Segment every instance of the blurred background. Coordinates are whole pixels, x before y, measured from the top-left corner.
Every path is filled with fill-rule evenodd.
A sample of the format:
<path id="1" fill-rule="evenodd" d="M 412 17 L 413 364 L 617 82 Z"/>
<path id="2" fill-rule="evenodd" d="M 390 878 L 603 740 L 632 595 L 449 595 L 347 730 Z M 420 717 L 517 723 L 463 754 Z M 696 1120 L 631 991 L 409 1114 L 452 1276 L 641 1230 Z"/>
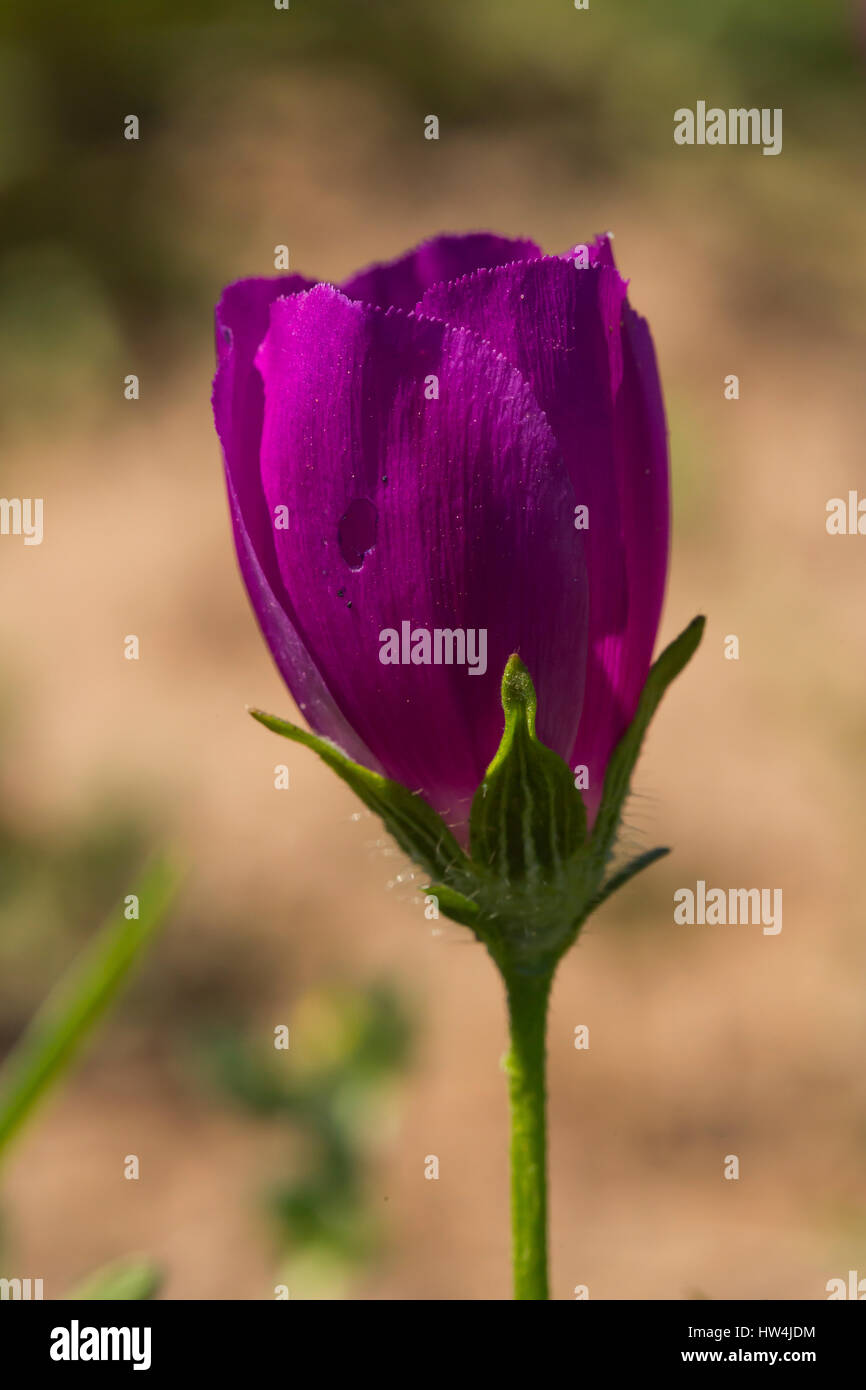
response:
<path id="1" fill-rule="evenodd" d="M 271 1299 L 279 1282 L 296 1298 L 508 1299 L 509 1291 L 503 998 L 486 954 L 456 925 L 426 921 L 405 862 L 349 793 L 306 751 L 277 741 L 243 712 L 247 703 L 296 717 L 257 631 L 236 570 L 210 407 L 213 305 L 225 281 L 273 271 L 274 246 L 288 244 L 292 270 L 334 281 L 439 231 L 490 228 L 559 250 L 609 229 L 635 305 L 651 322 L 669 409 L 676 518 L 663 641 L 700 611 L 710 618 L 703 649 L 663 704 L 638 772 L 628 829 L 636 844 L 675 849 L 593 919 L 559 973 L 549 1024 L 553 1296 L 627 1299 L 824 1298 L 827 1279 L 866 1269 L 866 934 L 861 889 L 866 672 L 863 538 L 827 536 L 826 500 L 865 488 L 863 367 L 866 342 L 866 10 L 840 0 L 593 1 L 585 12 L 565 0 L 316 1 L 156 0 L 43 7 L 7 0 L 0 21 L 0 402 L 3 496 L 45 498 L 44 544 L 0 539 L 0 1051 L 10 1047 L 45 992 L 130 884 L 150 847 L 171 844 L 189 868 L 184 892 L 140 974 L 69 1081 L 17 1143 L 0 1188 L 5 1264 L 57 1297 L 99 1265 L 134 1251 L 158 1261 L 170 1299 Z M 783 888 L 784 930 L 674 926 L 672 892 L 703 878 L 710 886 Z M 672 113 L 697 104 L 783 108 L 784 151 L 675 146 Z M 274 764 L 290 765 L 290 790 L 274 789 Z M 426 114 L 440 117 L 439 142 L 423 139 Z M 140 1180 L 123 1179 L 127 1154 L 140 1156 Z M 140 140 L 122 138 L 126 115 L 139 116 Z M 740 1181 L 723 1179 L 728 1154 L 740 1157 Z M 140 400 L 124 399 L 126 375 L 140 376 Z M 123 659 L 126 635 L 139 636 L 140 660 Z M 740 660 L 723 658 L 727 635 L 739 636 Z M 740 400 L 723 397 L 729 373 L 740 377 Z M 576 1026 L 589 1026 L 590 1049 L 574 1049 Z M 290 1028 L 289 1051 L 273 1049 L 278 1027 Z"/>

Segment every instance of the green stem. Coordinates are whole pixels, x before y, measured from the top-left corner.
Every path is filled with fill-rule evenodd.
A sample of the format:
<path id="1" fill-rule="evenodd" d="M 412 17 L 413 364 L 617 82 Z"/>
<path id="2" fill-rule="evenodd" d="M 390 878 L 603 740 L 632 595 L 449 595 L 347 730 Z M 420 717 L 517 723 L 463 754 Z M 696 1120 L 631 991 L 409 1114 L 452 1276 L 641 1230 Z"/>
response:
<path id="1" fill-rule="evenodd" d="M 511 1129 L 511 1191 L 514 1300 L 548 1300 L 546 1108 L 546 1062 L 545 1045 L 547 1009 L 553 974 L 553 967 L 541 974 L 527 974 L 512 970 L 504 973 L 508 1003 L 511 1045 L 506 1066 L 509 1082 Z"/>

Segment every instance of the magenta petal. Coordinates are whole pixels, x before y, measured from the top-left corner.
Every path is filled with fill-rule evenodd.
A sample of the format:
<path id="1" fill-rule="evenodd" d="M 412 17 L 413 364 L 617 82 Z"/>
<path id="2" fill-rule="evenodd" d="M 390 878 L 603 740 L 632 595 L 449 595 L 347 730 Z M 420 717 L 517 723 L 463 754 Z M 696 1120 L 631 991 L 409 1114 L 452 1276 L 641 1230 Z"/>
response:
<path id="1" fill-rule="evenodd" d="M 589 528 L 585 535 L 590 591 L 591 630 L 606 633 L 624 628 L 627 608 L 626 577 L 615 477 L 614 408 L 607 324 L 600 307 L 602 271 L 581 270 L 565 258 L 551 257 L 478 272 L 464 279 L 428 291 L 418 309 L 451 324 L 468 327 L 487 340 L 526 377 L 557 438 L 574 489 L 576 502 L 589 508 Z"/>
<path id="2" fill-rule="evenodd" d="M 629 598 L 628 618 L 624 631 L 593 637 L 592 673 L 602 697 L 587 697 L 573 759 L 590 763 L 603 771 L 614 748 L 633 717 L 651 662 L 663 603 L 668 561 L 670 517 L 668 444 L 663 399 L 649 325 L 627 304 L 623 305 L 621 327 L 622 377 L 616 399 L 616 475 Z M 601 788 L 595 780 L 595 796 L 589 799 L 594 807 Z"/>
<path id="3" fill-rule="evenodd" d="M 613 254 L 611 234 L 602 234 L 594 239 L 588 248 L 591 265 L 596 266 L 604 265 L 612 269 L 616 268 Z M 573 256 L 580 247 L 575 247 L 568 255 Z"/>
<path id="4" fill-rule="evenodd" d="M 392 777 L 421 792 L 459 825 L 501 737 L 500 681 L 507 658 L 516 650 L 527 664 L 539 693 L 539 736 L 567 757 L 577 732 L 584 679 L 586 596 L 582 537 L 573 527 L 573 491 L 553 436 L 524 378 L 487 345 L 468 332 L 392 310 L 386 313 L 352 302 L 327 285 L 272 305 L 270 329 L 257 359 L 266 387 L 261 477 L 269 507 L 288 505 L 293 529 L 276 535 L 278 567 L 301 636 L 344 716 Z M 383 631 L 401 632 L 404 621 L 414 630 L 487 630 L 486 672 L 472 675 L 468 665 L 382 664 Z"/>
<path id="5" fill-rule="evenodd" d="M 633 718 L 650 667 L 662 609 L 669 556 L 670 510 L 669 454 L 663 397 L 649 325 L 632 309 L 625 297 L 627 284 L 616 271 L 610 236 L 597 238 L 590 248 L 591 264 L 600 268 L 602 289 L 600 300 L 609 344 L 611 380 L 615 412 L 615 473 L 623 548 L 627 568 L 628 614 L 623 630 L 601 634 L 591 623 L 590 655 L 587 674 L 587 695 L 572 761 L 586 763 L 590 769 L 589 808 L 594 812 L 600 797 L 603 774 L 615 746 Z"/>
<path id="6" fill-rule="evenodd" d="M 216 310 L 216 337 L 219 368 L 214 382 L 213 403 L 217 431 L 222 442 L 231 519 L 240 568 L 259 624 L 280 672 L 308 721 L 357 759 L 375 767 L 375 760 L 340 714 L 310 656 L 299 639 L 277 565 L 273 526 L 261 488 L 259 457 L 263 410 L 262 380 L 254 365 L 254 356 L 267 330 L 270 304 L 280 296 L 296 294 L 313 283 L 297 275 L 271 279 L 248 279 L 227 287 Z"/>
<path id="7" fill-rule="evenodd" d="M 648 669 L 658 624 L 667 560 L 668 472 L 663 407 L 648 333 L 625 302 L 626 284 L 615 269 L 609 240 L 601 237 L 591 248 L 589 268 L 572 258 L 554 257 L 482 271 L 427 292 L 418 308 L 445 321 L 471 327 L 505 355 L 526 377 L 559 442 L 577 500 L 589 509 L 586 549 L 589 586 L 589 646 L 582 718 L 571 762 L 589 767 L 588 805 L 592 812 L 597 804 L 609 755 L 633 715 Z"/>
<path id="8" fill-rule="evenodd" d="M 341 286 L 346 296 L 380 308 L 396 307 L 411 311 L 427 290 L 440 282 L 456 279 L 480 268 L 507 264 L 512 261 L 534 259 L 541 255 L 539 248 L 529 240 L 504 238 L 488 233 L 472 233 L 463 235 L 443 235 L 425 242 L 393 262 L 377 264 L 356 274 Z"/>

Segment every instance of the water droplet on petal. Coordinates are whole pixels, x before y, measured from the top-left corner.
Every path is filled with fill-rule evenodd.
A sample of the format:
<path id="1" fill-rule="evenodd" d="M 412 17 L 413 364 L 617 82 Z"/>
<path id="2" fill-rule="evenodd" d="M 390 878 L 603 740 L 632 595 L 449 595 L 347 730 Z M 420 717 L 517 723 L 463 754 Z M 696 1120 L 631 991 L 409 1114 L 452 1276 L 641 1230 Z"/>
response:
<path id="1" fill-rule="evenodd" d="M 377 508 L 366 498 L 355 498 L 350 503 L 338 526 L 338 542 L 341 555 L 351 569 L 357 570 L 362 567 L 367 552 L 372 549 L 376 542 L 378 519 Z"/>

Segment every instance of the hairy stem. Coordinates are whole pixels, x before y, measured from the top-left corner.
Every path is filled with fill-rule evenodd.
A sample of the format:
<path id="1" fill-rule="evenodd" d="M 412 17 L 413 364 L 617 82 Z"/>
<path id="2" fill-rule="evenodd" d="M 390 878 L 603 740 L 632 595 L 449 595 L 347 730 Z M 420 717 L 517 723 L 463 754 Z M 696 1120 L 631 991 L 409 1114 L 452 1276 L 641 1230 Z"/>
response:
<path id="1" fill-rule="evenodd" d="M 548 1300 L 546 1105 L 546 1020 L 553 968 L 538 974 L 504 971 L 508 1003 L 511 1044 L 506 1066 L 509 1082 L 511 1133 L 511 1194 L 514 1300 Z"/>

